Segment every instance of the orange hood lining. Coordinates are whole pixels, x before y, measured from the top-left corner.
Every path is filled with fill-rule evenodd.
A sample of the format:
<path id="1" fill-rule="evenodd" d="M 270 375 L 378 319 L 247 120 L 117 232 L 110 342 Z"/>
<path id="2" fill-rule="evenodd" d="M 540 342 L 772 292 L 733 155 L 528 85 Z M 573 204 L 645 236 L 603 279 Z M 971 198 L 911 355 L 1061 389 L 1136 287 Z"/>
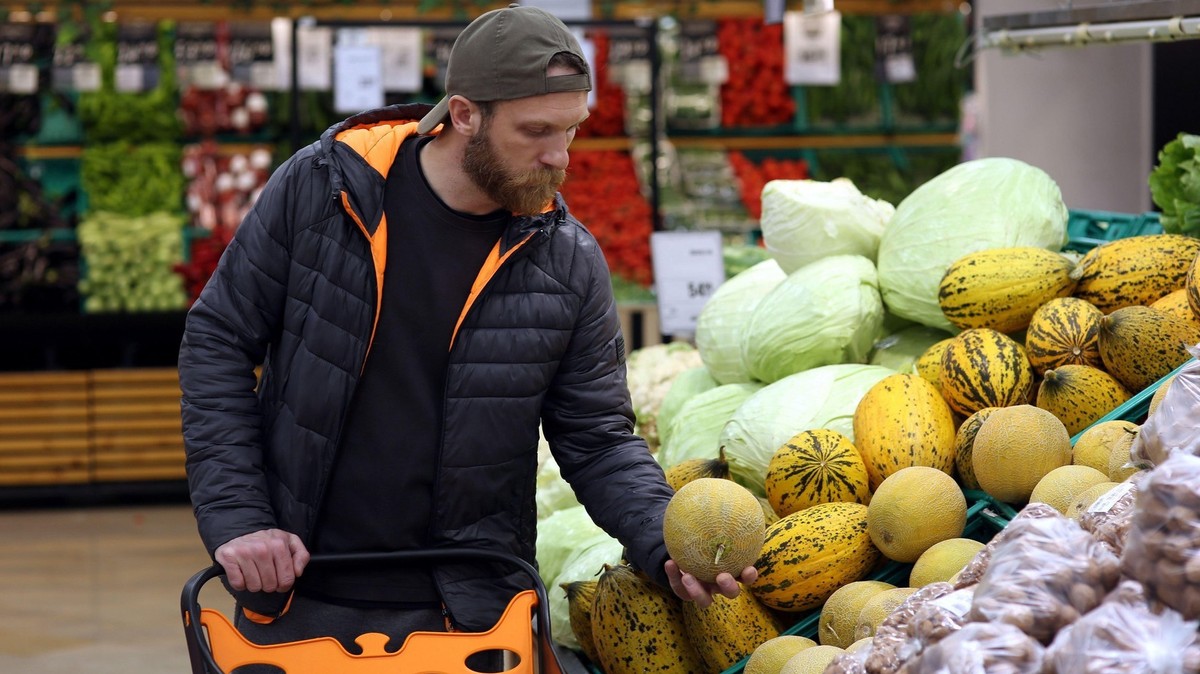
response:
<path id="1" fill-rule="evenodd" d="M 335 140 L 342 142 L 364 158 L 367 163 L 386 179 L 401 145 L 406 138 L 416 134 L 418 122 L 409 122 L 365 124 L 345 129 L 336 134 Z"/>

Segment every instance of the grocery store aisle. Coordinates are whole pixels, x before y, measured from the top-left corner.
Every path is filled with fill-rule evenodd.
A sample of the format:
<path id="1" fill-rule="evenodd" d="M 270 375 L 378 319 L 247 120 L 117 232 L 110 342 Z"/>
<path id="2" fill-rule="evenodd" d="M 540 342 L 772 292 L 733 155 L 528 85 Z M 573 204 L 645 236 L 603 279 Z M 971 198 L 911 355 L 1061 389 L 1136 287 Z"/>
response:
<path id="1" fill-rule="evenodd" d="M 175 504 L 91 508 L 87 509 L 0 510 L 0 672 L 19 674 L 187 674 L 190 670 L 178 611 L 180 590 L 189 576 L 209 563 L 197 535 L 189 505 Z M 214 580 L 201 602 L 219 607 L 223 591 Z"/>

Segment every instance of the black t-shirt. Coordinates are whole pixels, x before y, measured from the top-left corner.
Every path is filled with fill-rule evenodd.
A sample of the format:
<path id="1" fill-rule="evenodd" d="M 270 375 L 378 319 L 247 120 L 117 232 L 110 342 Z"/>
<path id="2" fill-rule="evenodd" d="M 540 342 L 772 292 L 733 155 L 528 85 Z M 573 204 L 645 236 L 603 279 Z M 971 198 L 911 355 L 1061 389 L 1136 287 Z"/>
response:
<path id="1" fill-rule="evenodd" d="M 445 382 L 451 335 L 480 268 L 510 219 L 505 210 L 479 217 L 453 211 L 435 195 L 420 170 L 418 154 L 431 137 L 409 137 L 402 145 L 387 178 L 384 209 L 387 225 L 387 259 L 383 283 L 381 311 L 367 362 L 349 408 L 337 458 L 315 530 L 313 552 L 388 551 L 427 547 L 432 510 L 433 485 L 440 453 Z M 298 591 L 333 602 L 369 605 L 425 605 L 439 600 L 428 569 L 409 567 L 322 572 L 312 566 L 297 585 Z"/>

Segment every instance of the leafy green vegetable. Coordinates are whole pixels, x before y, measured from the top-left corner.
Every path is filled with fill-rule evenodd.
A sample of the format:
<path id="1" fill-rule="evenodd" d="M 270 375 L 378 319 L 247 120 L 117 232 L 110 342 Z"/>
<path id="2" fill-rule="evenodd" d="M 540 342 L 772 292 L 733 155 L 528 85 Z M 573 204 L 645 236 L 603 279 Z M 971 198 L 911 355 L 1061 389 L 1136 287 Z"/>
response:
<path id="1" fill-rule="evenodd" d="M 774 258 L 759 263 L 730 278 L 720 286 L 704 306 L 698 317 L 695 338 L 702 362 L 716 381 L 722 384 L 743 383 L 753 380 L 744 358 L 742 346 L 749 321 L 755 308 L 764 297 L 787 277 Z"/>
<path id="2" fill-rule="evenodd" d="M 1162 211 L 1161 223 L 1165 232 L 1195 236 L 1200 236 L 1200 158 L 1196 155 L 1200 146 L 1200 136 L 1180 133 L 1177 138 L 1166 144 L 1158 154 L 1158 164 L 1149 176 L 1149 184 L 1153 201 Z"/>

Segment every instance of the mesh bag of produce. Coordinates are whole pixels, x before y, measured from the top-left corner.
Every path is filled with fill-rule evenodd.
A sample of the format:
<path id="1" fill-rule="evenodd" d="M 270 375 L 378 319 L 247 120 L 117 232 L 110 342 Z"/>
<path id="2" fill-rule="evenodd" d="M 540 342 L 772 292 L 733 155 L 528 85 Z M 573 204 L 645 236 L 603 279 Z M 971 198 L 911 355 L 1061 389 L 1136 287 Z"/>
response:
<path id="1" fill-rule="evenodd" d="M 1007 527 L 998 532 L 988 544 L 966 566 L 957 576 L 954 582 L 955 589 L 961 589 L 977 585 L 983 577 L 986 572 L 994 550 L 1004 541 L 1012 530 L 1012 523 L 1029 519 L 1039 519 L 1060 516 L 1059 512 L 1051 506 L 1043 503 L 1034 502 L 1029 504 L 1022 509 Z"/>
<path id="2" fill-rule="evenodd" d="M 906 668 L 905 674 L 1039 674 L 1042 670 L 1045 648 L 1013 625 L 1002 623 L 970 623 L 925 651 L 913 664 Z"/>
<path id="3" fill-rule="evenodd" d="M 1046 652 L 1047 670 L 1057 674 L 1193 674 L 1200 669 L 1200 645 L 1195 644 L 1197 621 L 1187 622 L 1177 612 L 1168 610 L 1157 616 L 1145 608 L 1119 602 L 1104 604 L 1060 632 Z"/>
<path id="4" fill-rule="evenodd" d="M 1137 496 L 1132 523 L 1121 559 L 1122 569 L 1128 576 L 1143 583 L 1149 599 L 1155 599 L 1181 613 L 1188 620 L 1200 618 L 1200 457 L 1176 452 L 1163 463 L 1152 470 L 1141 482 Z"/>
<path id="5" fill-rule="evenodd" d="M 950 595 L 955 590 L 951 584 L 942 582 L 928 584 L 919 589 L 910 596 L 885 619 L 875 633 L 865 664 L 868 674 L 895 674 L 907 662 L 917 655 L 916 645 L 909 636 L 909 625 L 917 611 L 928 602 Z"/>
<path id="6" fill-rule="evenodd" d="M 1074 522 L 1061 516 L 1056 517 L 1015 521 L 1005 528 L 1012 531 L 995 550 L 990 564 L 976 591 L 969 618 L 976 622 L 996 621 L 1011 624 L 1044 644 L 1049 644 L 1058 631 L 1098 605 L 1120 579 L 1120 560 Z"/>
<path id="7" fill-rule="evenodd" d="M 1200 424 L 1200 359 L 1200 345 L 1187 347 L 1193 358 L 1172 380 L 1158 407 L 1141 426 L 1131 448 L 1131 459 L 1135 464 L 1155 466 L 1164 462 L 1172 452 L 1179 451 L 1194 455 L 1200 455 L 1200 434 L 1195 433 Z"/>
<path id="8" fill-rule="evenodd" d="M 1137 488 L 1135 480 L 1127 480 L 1100 497 L 1079 517 L 1079 523 L 1082 528 L 1107 547 L 1116 555 L 1120 556 L 1124 548 L 1132 521 Z"/>
<path id="9" fill-rule="evenodd" d="M 926 603 L 918 608 L 908 624 L 908 634 L 914 645 L 910 646 L 910 650 L 922 651 L 938 642 L 962 628 L 967 622 L 975 591 L 975 586 L 956 590 L 949 594 Z"/>
<path id="10" fill-rule="evenodd" d="M 872 647 L 866 646 L 854 652 L 849 652 L 838 654 L 826 667 L 823 674 L 867 674 L 867 670 L 865 666 L 865 661 Z"/>

